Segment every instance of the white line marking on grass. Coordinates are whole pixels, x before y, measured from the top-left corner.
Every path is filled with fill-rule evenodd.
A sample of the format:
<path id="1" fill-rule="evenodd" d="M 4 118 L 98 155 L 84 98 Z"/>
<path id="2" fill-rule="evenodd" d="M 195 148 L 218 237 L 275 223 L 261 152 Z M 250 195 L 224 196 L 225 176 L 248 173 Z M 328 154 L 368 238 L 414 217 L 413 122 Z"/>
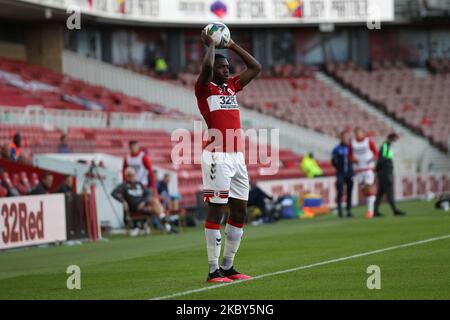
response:
<path id="1" fill-rule="evenodd" d="M 161 300 L 173 298 L 187 295 L 191 294 L 215 289 L 227 286 L 241 283 L 260 279 L 272 276 L 288 273 L 310 268 L 324 265 L 348 260 L 370 255 L 381 253 L 388 251 L 399 249 L 426 243 L 450 238 L 450 234 L 447 235 L 441 236 L 404 244 L 393 246 L 376 250 L 362 253 L 344 257 L 329 260 L 293 268 L 270 273 L 260 275 L 248 280 L 244 280 L 236 281 L 229 283 L 220 284 L 176 293 L 169 295 L 158 297 L 153 298 L 149 300 Z"/>

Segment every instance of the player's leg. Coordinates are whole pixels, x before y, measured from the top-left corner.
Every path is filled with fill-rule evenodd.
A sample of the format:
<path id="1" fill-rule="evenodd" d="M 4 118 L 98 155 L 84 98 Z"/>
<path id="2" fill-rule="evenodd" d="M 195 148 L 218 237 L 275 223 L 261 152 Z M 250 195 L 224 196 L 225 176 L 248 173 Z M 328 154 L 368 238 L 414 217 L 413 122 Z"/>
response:
<path id="1" fill-rule="evenodd" d="M 221 249 L 222 238 L 220 230 L 220 222 L 223 216 L 227 214 L 228 209 L 228 205 L 226 204 L 208 203 L 208 212 L 205 223 L 205 235 L 209 268 L 209 272 L 207 280 L 209 282 L 229 282 L 227 278 L 220 272 L 219 265 L 219 260 Z"/>
<path id="2" fill-rule="evenodd" d="M 351 177 L 346 177 L 345 181 L 346 183 L 346 187 L 347 207 L 346 205 L 347 213 L 347 217 L 353 217 L 352 212 L 352 200 L 353 182 L 353 177 L 349 176 Z"/>
<path id="3" fill-rule="evenodd" d="M 148 203 L 148 205 L 149 209 L 153 212 L 157 218 L 161 223 L 164 227 L 166 232 L 168 233 L 175 232 L 175 231 L 172 227 L 167 216 L 164 211 L 164 209 L 161 203 L 158 198 L 159 197 L 152 197 Z"/>
<path id="4" fill-rule="evenodd" d="M 342 201 L 344 185 L 344 179 L 343 177 L 339 175 L 336 180 L 337 200 L 336 198 L 337 203 L 338 215 L 339 217 L 343 217 L 342 210 Z"/>
<path id="5" fill-rule="evenodd" d="M 406 214 L 406 213 L 398 209 L 396 205 L 395 204 L 394 189 L 394 185 L 393 176 L 391 175 L 387 175 L 386 180 L 385 191 L 386 189 L 387 199 L 389 204 L 394 214 L 394 215 L 401 216 Z"/>
<path id="6" fill-rule="evenodd" d="M 213 154 L 205 150 L 202 155 L 202 174 L 204 191 L 204 199 L 208 204 L 208 213 L 205 222 L 205 235 L 209 269 L 209 273 L 207 279 L 208 282 L 228 282 L 232 281 L 222 274 L 219 267 L 219 259 L 222 239 L 220 229 L 220 223 L 223 215 L 228 213 L 228 200 L 231 178 L 231 174 L 228 167 L 225 166 L 223 161 L 224 153 Z"/>
<path id="7" fill-rule="evenodd" d="M 368 171 L 364 172 L 364 181 L 365 185 L 366 201 L 368 209 L 366 216 L 369 219 L 373 217 L 374 213 L 374 206 L 376 198 L 375 193 L 376 195 L 375 184 L 375 179 L 374 172 L 372 171 Z"/>
<path id="8" fill-rule="evenodd" d="M 240 273 L 234 269 L 234 262 L 235 256 L 239 248 L 243 235 L 243 228 L 246 217 L 247 203 L 249 191 L 249 182 L 248 175 L 243 156 L 241 154 L 237 154 L 233 160 L 235 161 L 235 173 L 231 180 L 230 187 L 229 210 L 229 214 L 225 230 L 225 236 L 226 236 L 224 248 L 223 258 L 221 266 L 222 273 L 231 279 L 235 280 L 239 279 L 242 280 L 249 279 L 252 277 Z"/>
<path id="9" fill-rule="evenodd" d="M 385 183 L 384 178 L 382 175 L 378 175 L 378 188 L 376 198 L 374 213 L 374 216 L 378 217 L 382 217 L 384 215 L 380 213 L 379 208 L 380 205 L 383 199 L 385 192 Z"/>

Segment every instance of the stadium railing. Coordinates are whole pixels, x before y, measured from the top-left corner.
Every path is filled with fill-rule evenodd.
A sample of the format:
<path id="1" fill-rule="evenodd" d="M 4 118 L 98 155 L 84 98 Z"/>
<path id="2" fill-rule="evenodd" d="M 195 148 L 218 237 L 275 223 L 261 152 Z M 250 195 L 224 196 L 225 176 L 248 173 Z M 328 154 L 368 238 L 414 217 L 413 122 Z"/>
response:
<path id="1" fill-rule="evenodd" d="M 56 127 L 64 130 L 70 127 L 84 127 L 103 128 L 107 127 L 108 114 L 100 111 L 90 111 L 64 110 L 44 108 L 41 106 L 28 106 L 24 108 L 14 107 L 0 106 L 0 123 L 3 124 L 38 125 L 44 125 Z"/>

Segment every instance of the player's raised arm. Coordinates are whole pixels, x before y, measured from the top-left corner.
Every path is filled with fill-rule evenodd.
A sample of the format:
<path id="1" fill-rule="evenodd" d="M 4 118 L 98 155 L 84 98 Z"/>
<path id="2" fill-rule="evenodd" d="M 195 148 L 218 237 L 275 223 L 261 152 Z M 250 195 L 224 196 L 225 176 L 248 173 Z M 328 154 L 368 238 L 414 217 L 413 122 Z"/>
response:
<path id="1" fill-rule="evenodd" d="M 215 47 L 213 39 L 203 30 L 201 37 L 204 43 L 208 45 L 208 49 L 203 61 L 202 65 L 202 69 L 200 74 L 198 80 L 200 84 L 205 85 L 212 81 L 213 76 L 213 72 L 215 52 Z"/>
<path id="2" fill-rule="evenodd" d="M 227 46 L 230 50 L 234 51 L 243 60 L 246 65 L 246 70 L 240 74 L 240 81 L 243 88 L 246 85 L 257 76 L 260 72 L 262 68 L 260 63 L 250 54 L 245 50 L 238 45 L 232 40 L 230 40 Z"/>

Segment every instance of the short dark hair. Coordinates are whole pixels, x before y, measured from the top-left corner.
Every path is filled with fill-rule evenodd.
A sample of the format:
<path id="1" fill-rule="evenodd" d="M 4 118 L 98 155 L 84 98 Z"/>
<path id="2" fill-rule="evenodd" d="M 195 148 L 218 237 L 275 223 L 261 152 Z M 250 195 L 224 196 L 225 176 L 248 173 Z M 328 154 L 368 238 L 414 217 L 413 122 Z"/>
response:
<path id="1" fill-rule="evenodd" d="M 42 180 L 43 180 L 48 177 L 53 175 L 49 172 L 44 172 L 42 175 Z"/>
<path id="2" fill-rule="evenodd" d="M 346 130 L 341 131 L 339 134 L 340 138 L 341 137 L 345 134 L 350 134 L 349 130 L 346 129 Z"/>
<path id="3" fill-rule="evenodd" d="M 133 140 L 129 141 L 129 146 L 131 147 L 133 145 L 138 143 L 138 141 L 136 140 Z"/>
<path id="4" fill-rule="evenodd" d="M 21 142 L 21 134 L 19 133 L 15 133 L 13 137 L 13 142 L 16 143 L 16 144 Z"/>
<path id="5" fill-rule="evenodd" d="M 216 53 L 214 59 L 215 57 L 215 61 L 216 61 L 220 59 L 227 59 L 227 57 L 221 54 Z"/>
<path id="6" fill-rule="evenodd" d="M 388 140 L 391 141 L 397 140 L 399 137 L 397 133 L 390 133 L 387 137 Z"/>

